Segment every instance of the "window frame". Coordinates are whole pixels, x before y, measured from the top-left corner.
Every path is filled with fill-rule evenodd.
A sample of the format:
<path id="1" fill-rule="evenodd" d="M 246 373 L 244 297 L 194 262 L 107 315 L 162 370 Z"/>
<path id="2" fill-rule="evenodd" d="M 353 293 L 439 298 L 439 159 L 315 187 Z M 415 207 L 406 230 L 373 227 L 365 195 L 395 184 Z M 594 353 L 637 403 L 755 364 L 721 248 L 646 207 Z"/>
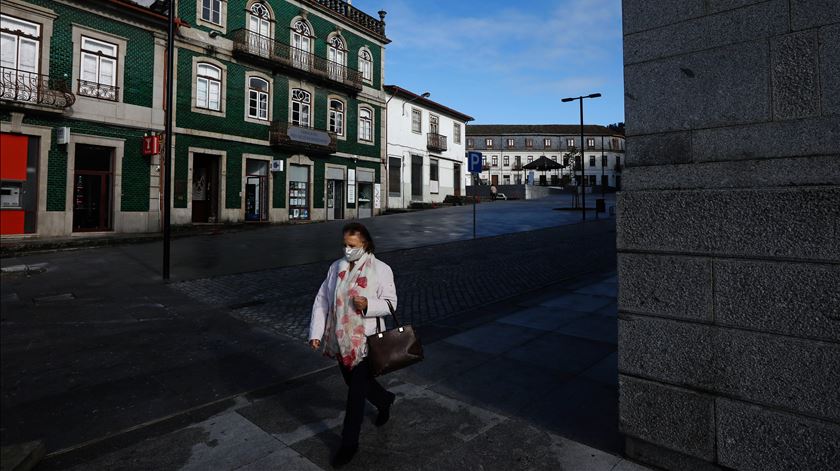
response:
<path id="1" fill-rule="evenodd" d="M 587 149 L 590 149 L 595 148 L 595 139 L 593 138 L 587 138 L 586 145 Z"/>
<path id="2" fill-rule="evenodd" d="M 419 109 L 412 106 L 411 111 L 411 129 L 412 133 L 418 134 L 422 134 L 422 110 Z M 415 115 L 417 119 L 415 121 Z M 417 125 L 415 130 L 415 124 Z"/>
<path id="3" fill-rule="evenodd" d="M 462 128 L 461 123 L 457 122 L 453 122 L 453 143 L 456 144 L 461 144 L 461 130 Z"/>
<path id="4" fill-rule="evenodd" d="M 247 72 L 245 79 L 245 121 L 257 124 L 270 125 L 273 113 L 273 81 L 268 77 L 262 74 L 255 72 Z M 266 94 L 266 119 L 260 118 L 251 114 L 251 96 L 252 92 L 256 92 L 258 99 L 260 94 Z M 262 92 L 251 87 L 251 80 L 254 79 L 260 80 L 266 83 L 267 87 L 267 92 Z"/>
<path id="5" fill-rule="evenodd" d="M 289 122 L 291 125 L 304 128 L 312 128 L 314 124 L 312 119 L 313 109 L 312 97 L 313 93 L 308 89 L 294 87 L 290 89 L 289 99 L 290 103 Z M 306 100 L 299 100 L 295 99 L 295 92 L 299 92 L 305 94 Z M 305 115 L 307 119 L 306 124 L 300 119 L 304 114 L 304 109 L 306 110 Z M 295 114 L 298 113 L 298 121 L 295 123 Z M 295 105 L 297 104 L 299 109 L 295 111 Z"/>
<path id="6" fill-rule="evenodd" d="M 485 147 L 489 149 L 492 149 L 493 147 L 493 139 L 491 138 L 485 138 Z"/>
<path id="7" fill-rule="evenodd" d="M 528 148 L 533 148 L 533 138 L 525 138 L 525 147 Z"/>
<path id="8" fill-rule="evenodd" d="M 473 138 L 467 138 L 466 141 L 466 146 L 469 150 L 470 149 L 474 148 L 474 142 Z"/>
<path id="9" fill-rule="evenodd" d="M 509 167 L 510 165 L 510 156 L 506 155 L 504 156 L 503 157 L 503 166 L 505 167 Z"/>
<path id="10" fill-rule="evenodd" d="M 196 24 L 204 26 L 211 29 L 220 30 L 223 34 L 227 32 L 226 24 L 227 16 L 227 0 L 196 0 Z M 213 2 L 219 2 L 219 23 L 212 21 L 212 8 L 211 11 L 211 18 L 206 20 L 203 16 L 204 12 L 204 2 L 207 1 L 211 3 L 211 8 Z"/>
<path id="11" fill-rule="evenodd" d="M 429 134 L 435 134 L 440 135 L 440 117 L 432 113 L 429 113 Z"/>
<path id="12" fill-rule="evenodd" d="M 573 138 L 567 138 L 566 141 L 566 145 L 567 149 L 570 149 L 575 147 L 575 139 Z"/>
<path id="13" fill-rule="evenodd" d="M 595 167 L 596 165 L 596 156 L 592 155 L 590 155 L 589 158 L 589 167 Z"/>
<path id="14" fill-rule="evenodd" d="M 226 100 L 227 68 L 218 62 L 207 57 L 195 57 L 193 60 L 193 76 L 192 87 L 193 91 L 192 104 L 192 111 L 217 116 L 224 116 L 227 104 Z M 219 81 L 219 109 L 214 109 L 209 107 L 210 99 L 210 83 L 208 80 L 207 95 L 207 107 L 199 106 L 198 99 L 199 79 Z M 199 74 L 199 69 L 204 65 L 217 69 L 219 72 L 219 79 Z"/>
<path id="15" fill-rule="evenodd" d="M 371 52 L 367 47 L 364 46 L 359 49 L 358 57 L 359 71 L 361 75 L 364 82 L 369 84 L 373 83 L 374 72 L 373 67 L 373 56 Z M 367 64 L 367 68 L 369 72 L 369 76 L 365 76 L 365 67 L 363 67 L 363 64 Z M 362 56 L 366 54 L 367 58 Z"/>
<path id="16" fill-rule="evenodd" d="M 395 197 L 400 197 L 402 194 L 402 157 L 389 155 L 388 158 L 388 196 Z M 396 171 L 397 179 L 393 178 L 394 168 L 398 169 Z M 397 191 L 392 191 L 392 188 L 395 184 L 396 181 Z M 394 160 L 397 160 L 397 166 L 394 165 Z"/>
<path id="17" fill-rule="evenodd" d="M 375 113 L 374 108 L 370 105 L 364 104 L 360 104 L 358 110 L 358 121 L 357 138 L 358 142 L 368 145 L 374 145 L 376 136 L 375 127 Z M 363 139 L 363 132 L 365 120 L 363 116 L 363 110 L 369 113 L 369 118 L 370 140 Z"/>
<path id="18" fill-rule="evenodd" d="M 328 104 L 327 111 L 327 131 L 334 133 L 338 137 L 343 139 L 346 138 L 347 130 L 346 122 L 347 114 L 347 102 L 340 97 L 332 95 L 328 97 L 327 104 Z M 340 109 L 337 110 L 333 108 L 333 102 L 340 104 Z M 338 131 L 334 130 L 333 122 L 338 123 Z M 333 116 L 336 115 L 340 117 L 337 121 Z"/>
<path id="19" fill-rule="evenodd" d="M 71 79 L 72 88 L 77 91 L 77 102 L 75 106 L 81 111 L 96 113 L 95 109 L 86 110 L 86 106 L 100 106 L 104 103 L 122 103 L 125 85 L 125 55 L 127 48 L 127 42 L 125 38 L 74 24 L 72 27 L 73 57 Z M 94 41 L 116 46 L 116 57 L 114 73 L 114 91 L 113 98 L 106 96 L 96 96 L 92 93 L 84 94 L 78 91 L 79 80 L 82 75 L 82 51 L 83 37 Z"/>
<path id="20" fill-rule="evenodd" d="M 198 62 L 196 65 L 195 80 L 194 82 L 196 90 L 194 104 L 195 108 L 207 111 L 218 113 L 222 112 L 222 106 L 221 91 L 223 87 L 222 72 L 221 68 L 209 62 Z M 218 108 L 210 107 L 211 86 L 214 82 L 218 85 Z M 206 106 L 202 106 L 199 102 L 199 96 L 200 82 L 203 80 L 206 84 L 205 98 Z M 218 70 L 218 78 L 207 75 L 202 75 L 201 71 L 202 67 Z"/>
<path id="21" fill-rule="evenodd" d="M 511 138 L 506 138 L 506 147 L 510 149 L 515 147 L 515 139 Z"/>
<path id="22" fill-rule="evenodd" d="M 550 138 L 544 138 L 544 148 L 546 148 L 547 149 L 551 147 L 552 143 L 552 139 Z"/>

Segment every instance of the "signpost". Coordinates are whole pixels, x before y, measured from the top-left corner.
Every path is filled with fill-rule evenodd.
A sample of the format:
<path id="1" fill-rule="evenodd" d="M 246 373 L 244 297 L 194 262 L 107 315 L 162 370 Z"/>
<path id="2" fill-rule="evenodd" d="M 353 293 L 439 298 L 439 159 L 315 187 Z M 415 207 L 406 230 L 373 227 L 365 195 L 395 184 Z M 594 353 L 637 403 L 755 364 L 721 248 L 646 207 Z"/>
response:
<path id="1" fill-rule="evenodd" d="M 477 176 L 482 170 L 482 165 L 483 161 L 481 152 L 469 151 L 471 152 L 467 152 L 468 170 L 473 175 L 473 186 L 476 186 Z M 476 187 L 473 197 L 473 239 L 476 239 L 476 200 L 478 191 Z"/>

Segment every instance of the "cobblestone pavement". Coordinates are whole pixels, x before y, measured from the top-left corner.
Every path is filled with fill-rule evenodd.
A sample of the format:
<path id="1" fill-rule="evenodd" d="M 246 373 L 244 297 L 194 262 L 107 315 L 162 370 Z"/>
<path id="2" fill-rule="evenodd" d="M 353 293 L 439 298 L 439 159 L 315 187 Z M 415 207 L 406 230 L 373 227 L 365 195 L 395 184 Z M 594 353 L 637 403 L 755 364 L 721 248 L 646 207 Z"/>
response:
<path id="1" fill-rule="evenodd" d="M 389 264 L 394 271 L 399 303 L 398 314 L 403 322 L 423 325 L 469 309 L 517 295 L 577 275 L 615 269 L 615 220 L 602 220 L 533 231 L 377 254 L 378 258 Z M 211 305 L 227 307 L 234 317 L 278 333 L 301 339 L 307 338 L 311 306 L 318 289 L 327 272 L 330 262 L 317 263 L 185 281 L 169 285 L 195 300 Z"/>

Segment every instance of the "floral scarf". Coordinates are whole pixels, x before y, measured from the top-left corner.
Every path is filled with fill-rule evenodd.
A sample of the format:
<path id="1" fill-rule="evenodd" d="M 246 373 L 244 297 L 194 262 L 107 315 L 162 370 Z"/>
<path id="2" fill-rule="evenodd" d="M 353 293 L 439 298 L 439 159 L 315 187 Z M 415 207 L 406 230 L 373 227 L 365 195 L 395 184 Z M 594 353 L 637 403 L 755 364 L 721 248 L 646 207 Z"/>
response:
<path id="1" fill-rule="evenodd" d="M 339 263 L 335 295 L 335 303 L 327 320 L 325 332 L 325 347 L 324 354 L 331 358 L 338 358 L 344 366 L 351 369 L 361 362 L 367 353 L 367 348 L 363 312 L 354 308 L 353 297 L 362 296 L 370 300 L 375 298 L 377 285 L 375 264 L 377 258 L 371 253 L 365 253 L 360 259 L 355 262 L 354 269 L 350 271 L 350 263 L 343 258 Z"/>

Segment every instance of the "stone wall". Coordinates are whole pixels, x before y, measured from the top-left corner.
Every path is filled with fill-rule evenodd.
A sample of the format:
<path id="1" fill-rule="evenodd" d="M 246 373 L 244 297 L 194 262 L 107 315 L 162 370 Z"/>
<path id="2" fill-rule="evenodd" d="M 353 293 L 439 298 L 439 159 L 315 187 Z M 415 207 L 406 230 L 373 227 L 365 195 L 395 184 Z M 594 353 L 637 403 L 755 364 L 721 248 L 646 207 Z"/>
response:
<path id="1" fill-rule="evenodd" d="M 618 196 L 620 428 L 627 438 L 628 455 L 668 469 L 829 470 L 840 464 L 840 0 L 623 0 L 627 164 L 623 192 Z"/>

